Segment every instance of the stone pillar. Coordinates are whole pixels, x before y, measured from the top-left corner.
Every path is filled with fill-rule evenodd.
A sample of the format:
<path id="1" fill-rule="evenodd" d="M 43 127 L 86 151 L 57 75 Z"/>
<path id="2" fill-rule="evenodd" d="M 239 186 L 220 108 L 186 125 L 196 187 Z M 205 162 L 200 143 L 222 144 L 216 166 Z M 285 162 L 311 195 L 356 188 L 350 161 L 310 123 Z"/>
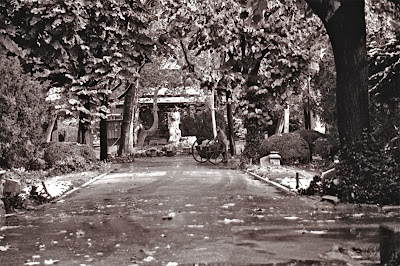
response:
<path id="1" fill-rule="evenodd" d="M 386 265 L 391 259 L 394 254 L 400 254 L 400 224 L 398 223 L 388 223 L 386 224 L 382 224 L 380 227 L 380 255 L 381 265 Z"/>
<path id="2" fill-rule="evenodd" d="M 5 179 L 3 190 L 4 205 L 6 213 L 10 213 L 14 212 L 14 202 L 16 197 L 17 197 L 21 190 L 21 184 L 19 181 L 10 179 Z"/>
<path id="3" fill-rule="evenodd" d="M 168 114 L 168 120 L 169 136 L 169 140 L 167 140 L 171 143 L 177 143 L 179 142 L 181 138 L 180 121 L 180 114 L 178 111 L 174 111 L 169 113 Z"/>

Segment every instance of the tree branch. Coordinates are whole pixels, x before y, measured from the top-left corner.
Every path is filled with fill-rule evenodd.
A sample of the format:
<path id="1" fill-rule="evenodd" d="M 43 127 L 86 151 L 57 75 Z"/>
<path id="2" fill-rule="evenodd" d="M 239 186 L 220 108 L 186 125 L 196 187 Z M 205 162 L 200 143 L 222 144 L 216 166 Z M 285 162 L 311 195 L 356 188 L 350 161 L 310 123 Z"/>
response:
<path id="1" fill-rule="evenodd" d="M 132 87 L 132 83 L 129 83 L 127 86 L 126 90 L 119 96 L 118 95 L 117 99 L 121 99 L 124 98 L 129 91 Z"/>
<path id="2" fill-rule="evenodd" d="M 314 12 L 314 13 L 318 15 L 324 24 L 326 23 L 326 22 L 325 18 L 327 17 L 329 9 L 329 0 L 305 0 Z"/>
<path id="3" fill-rule="evenodd" d="M 112 93 L 114 91 L 122 85 L 122 81 L 123 80 L 119 79 L 119 83 L 113 88 L 111 89 Z"/>
<path id="4" fill-rule="evenodd" d="M 246 40 L 244 35 L 243 33 L 240 37 L 241 54 L 241 55 L 243 59 L 246 55 Z"/>
<path id="5" fill-rule="evenodd" d="M 193 73 L 194 71 L 194 65 L 190 63 L 188 58 L 186 50 L 182 41 L 183 40 L 180 40 L 180 44 L 184 55 L 184 57 L 189 69 L 190 70 L 188 71 Z"/>
<path id="6" fill-rule="evenodd" d="M 262 60 L 269 51 L 269 47 L 266 48 L 261 52 L 261 56 L 255 60 L 254 66 L 251 71 L 251 75 L 257 75 L 258 72 L 260 67 L 261 63 Z"/>

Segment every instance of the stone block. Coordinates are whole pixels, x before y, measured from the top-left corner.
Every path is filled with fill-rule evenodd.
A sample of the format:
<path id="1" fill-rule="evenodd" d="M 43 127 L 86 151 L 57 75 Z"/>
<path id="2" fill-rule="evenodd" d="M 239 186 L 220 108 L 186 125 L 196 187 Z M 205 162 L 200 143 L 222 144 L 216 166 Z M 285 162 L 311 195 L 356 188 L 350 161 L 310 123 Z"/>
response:
<path id="1" fill-rule="evenodd" d="M 400 223 L 385 223 L 380 226 L 380 255 L 381 265 L 386 265 L 390 260 L 395 253 L 400 254 Z"/>
<path id="2" fill-rule="evenodd" d="M 328 170 L 324 172 L 321 174 L 321 178 L 322 180 L 325 179 L 330 179 L 334 177 L 335 177 L 336 174 L 335 169 L 335 168 Z"/>
<path id="3" fill-rule="evenodd" d="M 280 165 L 280 161 L 281 157 L 278 153 L 279 152 L 271 152 L 269 155 L 264 157 L 260 158 L 260 166 L 262 167 L 266 167 L 270 165 Z"/>
<path id="4" fill-rule="evenodd" d="M 21 190 L 21 185 L 19 181 L 10 179 L 5 179 L 4 185 L 4 189 L 3 193 L 10 193 L 11 195 L 15 195 L 19 193 Z"/>
<path id="5" fill-rule="evenodd" d="M 265 168 L 269 166 L 270 165 L 269 158 L 268 156 L 263 156 L 265 157 L 260 158 L 260 164 L 261 168 Z"/>

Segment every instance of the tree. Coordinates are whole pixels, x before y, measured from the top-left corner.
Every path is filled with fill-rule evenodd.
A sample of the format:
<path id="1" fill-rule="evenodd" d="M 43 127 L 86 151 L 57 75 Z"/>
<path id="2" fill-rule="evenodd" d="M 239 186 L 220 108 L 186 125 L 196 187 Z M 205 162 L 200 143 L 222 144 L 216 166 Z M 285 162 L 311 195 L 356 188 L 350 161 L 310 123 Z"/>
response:
<path id="1" fill-rule="evenodd" d="M 37 151 L 42 141 L 44 123 L 47 116 L 46 111 L 47 107 L 44 100 L 45 96 L 44 89 L 48 84 L 44 83 L 40 83 L 24 72 L 17 58 L 13 57 L 8 57 L 0 53 L 0 75 L 2 79 L 0 87 L 0 166 L 4 168 L 19 167 L 32 168 L 37 157 Z"/>
<path id="2" fill-rule="evenodd" d="M 364 7 L 364 0 L 342 1 L 337 0 L 333 1 L 323 0 L 324 1 L 306 0 L 311 9 L 316 13 L 323 23 L 329 36 L 332 46 L 335 60 L 336 70 L 336 97 L 339 135 L 342 145 L 348 145 L 357 140 L 361 140 L 364 130 L 370 130 L 370 125 L 368 101 L 368 63 L 366 43 L 366 29 Z"/>
<path id="3" fill-rule="evenodd" d="M 138 79 L 134 84 L 130 83 L 127 85 L 127 89 L 124 95 L 123 118 L 121 129 L 121 133 L 118 154 L 120 156 L 127 154 L 133 154 L 134 150 L 133 151 L 134 143 L 133 139 L 134 129 L 134 113 L 135 107 L 137 100 L 136 100 L 138 92 Z"/>
<path id="4" fill-rule="evenodd" d="M 63 1 L 59 0 L 45 1 L 26 1 L 18 0 L 0 4 L 1 28 L 6 37 L 21 50 L 21 59 L 24 63 L 25 68 L 38 77 L 51 80 L 53 86 L 65 88 L 65 101 L 71 103 L 71 111 L 78 111 L 80 120 L 79 142 L 86 142 L 89 135 L 92 119 L 101 117 L 105 107 L 102 103 L 103 96 L 110 94 L 109 84 L 118 79 L 133 83 L 136 79 L 145 54 L 152 53 L 154 43 L 147 28 L 151 21 L 151 15 L 140 1 L 108 1 L 104 2 L 80 1 Z"/>
<path id="5" fill-rule="evenodd" d="M 320 58 L 312 56 L 312 52 L 308 47 L 313 46 L 316 39 L 328 45 L 327 38 L 321 33 L 322 26 L 316 17 L 306 17 L 301 15 L 294 2 L 282 1 L 235 1 L 217 1 L 200 3 L 188 1 L 178 4 L 174 1 L 166 1 L 166 5 L 172 9 L 173 18 L 171 30 L 178 38 L 188 39 L 188 49 L 194 51 L 199 55 L 206 53 L 212 55 L 213 65 L 201 64 L 197 68 L 200 76 L 211 90 L 214 86 L 218 90 L 228 91 L 232 96 L 231 102 L 236 103 L 239 107 L 238 113 L 245 119 L 244 123 L 247 130 L 247 144 L 263 136 L 265 131 L 274 123 L 283 112 L 285 106 L 291 105 L 291 109 L 295 110 L 299 109 L 297 99 L 303 97 L 302 87 L 304 82 L 312 72 L 312 66 L 319 63 Z"/>

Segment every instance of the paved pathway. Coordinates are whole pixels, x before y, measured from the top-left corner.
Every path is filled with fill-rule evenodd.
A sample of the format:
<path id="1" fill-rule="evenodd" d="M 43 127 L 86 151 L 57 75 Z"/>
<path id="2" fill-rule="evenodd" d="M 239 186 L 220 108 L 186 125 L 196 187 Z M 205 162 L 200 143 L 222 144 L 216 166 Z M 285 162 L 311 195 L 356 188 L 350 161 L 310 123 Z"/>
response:
<path id="1" fill-rule="evenodd" d="M 56 262 L 60 265 L 191 265 L 197 263 L 227 265 L 240 265 L 296 262 L 301 265 L 330 265 L 335 262 L 340 266 L 345 261 L 355 265 L 367 254 L 374 261 L 377 257 L 376 250 L 378 246 L 377 229 L 380 222 L 398 219 L 396 215 L 390 216 L 363 209 L 335 209 L 329 204 L 318 204 L 305 198 L 287 194 L 238 170 L 223 169 L 207 164 L 199 164 L 189 157 L 168 158 L 142 158 L 130 164 L 114 165 L 115 171 L 54 204 L 47 205 L 39 210 L 21 215 L 9 216 L 0 229 L 0 265 L 42 265 Z"/>

